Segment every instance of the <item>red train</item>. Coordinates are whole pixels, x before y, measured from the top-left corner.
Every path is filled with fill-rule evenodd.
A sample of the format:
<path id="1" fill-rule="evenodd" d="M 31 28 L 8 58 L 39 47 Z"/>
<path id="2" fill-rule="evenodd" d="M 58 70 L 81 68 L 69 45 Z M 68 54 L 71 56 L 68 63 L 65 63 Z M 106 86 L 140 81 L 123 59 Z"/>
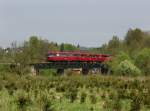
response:
<path id="1" fill-rule="evenodd" d="M 47 61 L 66 61 L 71 62 L 72 60 L 72 62 L 76 61 L 83 62 L 102 62 L 111 60 L 111 56 L 106 54 L 97 54 L 82 52 L 48 52 Z"/>

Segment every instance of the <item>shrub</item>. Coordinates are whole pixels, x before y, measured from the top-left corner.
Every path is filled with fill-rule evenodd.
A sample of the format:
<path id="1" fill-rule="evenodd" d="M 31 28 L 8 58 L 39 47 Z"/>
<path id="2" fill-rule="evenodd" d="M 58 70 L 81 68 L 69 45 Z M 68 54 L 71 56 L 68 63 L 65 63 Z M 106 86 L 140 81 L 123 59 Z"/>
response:
<path id="1" fill-rule="evenodd" d="M 126 60 L 130 60 L 131 62 L 131 60 L 128 54 L 124 52 L 120 52 L 120 53 L 113 57 L 111 62 L 110 60 L 108 63 L 108 64 L 112 71 L 113 72 L 115 73 L 116 72 L 116 68 L 118 65 L 119 64 L 123 61 Z"/>
<path id="2" fill-rule="evenodd" d="M 71 87 L 65 92 L 66 97 L 69 98 L 71 103 L 72 103 L 76 100 L 77 96 L 77 92 L 78 92 L 77 88 Z"/>
<path id="3" fill-rule="evenodd" d="M 113 106 L 114 111 L 121 111 L 122 108 L 121 103 L 119 99 L 119 98 L 115 100 Z"/>
<path id="4" fill-rule="evenodd" d="M 26 111 L 27 106 L 29 106 L 32 102 L 26 92 L 22 90 L 18 90 L 16 93 L 16 102 L 18 106 L 18 108 L 22 111 Z"/>
<path id="5" fill-rule="evenodd" d="M 135 99 L 133 99 L 131 103 L 131 107 L 130 111 L 140 111 L 141 109 L 141 101 L 137 98 Z"/>
<path id="6" fill-rule="evenodd" d="M 141 69 L 144 74 L 148 75 L 150 72 L 150 49 L 146 49 L 146 48 L 142 50 L 137 54 L 137 55 L 135 59 L 135 64 Z"/>
<path id="7" fill-rule="evenodd" d="M 105 100 L 103 104 L 103 109 L 107 110 L 105 111 L 110 111 L 112 109 L 113 105 L 113 101 L 108 99 L 105 99 Z"/>
<path id="8" fill-rule="evenodd" d="M 141 71 L 133 64 L 129 61 L 127 60 L 122 61 L 117 67 L 116 70 L 116 74 L 123 75 L 125 76 L 126 75 L 136 76 L 141 74 Z"/>
<path id="9" fill-rule="evenodd" d="M 84 103 L 86 99 L 87 95 L 85 92 L 82 92 L 81 94 L 80 103 Z"/>
<path id="10" fill-rule="evenodd" d="M 50 100 L 47 100 L 49 99 L 45 97 L 45 99 L 44 97 L 42 103 L 43 101 L 43 109 L 42 107 L 43 111 L 54 111 L 54 109 L 52 105 L 53 105 Z"/>
<path id="11" fill-rule="evenodd" d="M 95 95 L 94 93 L 90 95 L 90 100 L 92 104 L 96 104 L 97 100 L 96 93 Z"/>
<path id="12" fill-rule="evenodd" d="M 0 65 L 0 72 L 10 72 L 10 69 L 8 65 Z"/>

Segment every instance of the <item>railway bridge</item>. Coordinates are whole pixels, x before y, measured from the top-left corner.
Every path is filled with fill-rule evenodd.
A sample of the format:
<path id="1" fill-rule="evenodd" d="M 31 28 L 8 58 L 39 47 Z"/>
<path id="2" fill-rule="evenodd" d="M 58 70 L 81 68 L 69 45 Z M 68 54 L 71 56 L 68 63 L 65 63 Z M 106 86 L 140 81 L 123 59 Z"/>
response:
<path id="1" fill-rule="evenodd" d="M 63 74 L 65 69 L 71 69 L 78 68 L 82 69 L 82 74 L 84 74 L 85 75 L 89 73 L 89 70 L 94 69 L 98 69 L 102 72 L 100 73 L 106 73 L 108 72 L 108 68 L 107 65 L 99 62 L 66 62 L 68 61 L 64 62 L 60 62 L 56 61 L 58 62 L 46 62 L 38 63 L 30 64 L 31 68 L 31 72 L 35 75 L 38 74 L 40 69 L 57 69 L 57 73 L 59 74 Z"/>
<path id="2" fill-rule="evenodd" d="M 89 70 L 94 69 L 98 69 L 102 72 L 100 73 L 106 73 L 108 72 L 108 68 L 106 63 L 105 65 L 105 61 L 107 61 L 111 60 L 111 56 L 110 55 L 102 54 L 97 54 L 78 52 L 49 52 L 47 55 L 46 62 L 32 63 L 27 65 L 31 67 L 31 71 L 33 75 L 34 75 L 38 74 L 40 69 L 49 69 L 54 68 L 52 69 L 57 69 L 57 73 L 60 74 L 64 73 L 64 70 L 67 69 L 73 69 L 78 68 L 82 69 L 82 74 L 88 74 Z M 1 63 L 7 65 L 8 65 L 12 68 L 18 65 L 22 65 L 18 63 Z"/>

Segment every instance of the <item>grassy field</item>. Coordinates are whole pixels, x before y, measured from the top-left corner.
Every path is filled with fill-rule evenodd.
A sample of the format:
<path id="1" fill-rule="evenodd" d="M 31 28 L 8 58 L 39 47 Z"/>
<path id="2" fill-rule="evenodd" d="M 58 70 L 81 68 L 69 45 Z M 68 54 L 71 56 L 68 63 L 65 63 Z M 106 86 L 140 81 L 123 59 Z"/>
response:
<path id="1" fill-rule="evenodd" d="M 0 111 L 150 111 L 150 77 L 142 77 L 134 78 L 110 76 L 98 76 L 93 75 L 87 76 L 57 76 L 53 77 L 45 76 L 30 76 L 28 75 L 24 76 L 19 76 L 14 74 L 10 74 L 0 73 Z"/>

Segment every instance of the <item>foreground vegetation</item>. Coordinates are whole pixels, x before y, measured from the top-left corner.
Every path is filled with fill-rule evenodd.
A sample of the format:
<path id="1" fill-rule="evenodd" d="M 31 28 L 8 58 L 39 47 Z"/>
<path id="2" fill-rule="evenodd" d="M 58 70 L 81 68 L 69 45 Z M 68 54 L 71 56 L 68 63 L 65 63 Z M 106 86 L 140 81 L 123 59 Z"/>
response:
<path id="1" fill-rule="evenodd" d="M 28 75 L 22 76 L 10 73 L 0 73 L 0 110 L 3 111 L 150 111 L 150 77 L 126 77 L 104 76 L 99 75 L 79 76 L 76 75 L 72 76 L 55 76 L 51 77 L 45 76 L 32 76 Z"/>

